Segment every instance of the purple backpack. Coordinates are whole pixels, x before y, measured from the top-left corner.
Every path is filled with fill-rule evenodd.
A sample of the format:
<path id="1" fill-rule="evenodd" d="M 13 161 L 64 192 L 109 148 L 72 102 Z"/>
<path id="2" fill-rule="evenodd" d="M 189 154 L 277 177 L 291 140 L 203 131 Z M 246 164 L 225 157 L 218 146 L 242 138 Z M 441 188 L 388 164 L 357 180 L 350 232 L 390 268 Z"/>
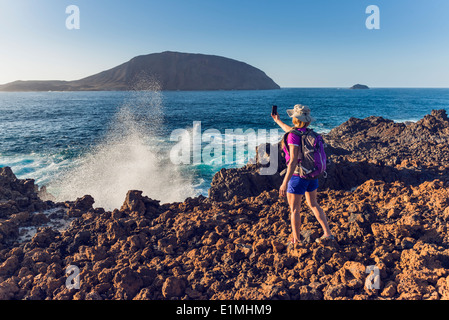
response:
<path id="1" fill-rule="evenodd" d="M 299 152 L 299 163 L 295 170 L 295 174 L 298 174 L 301 178 L 308 179 L 316 179 L 327 175 L 326 170 L 327 158 L 324 149 L 324 142 L 322 136 L 310 129 L 308 129 L 304 132 L 293 129 L 284 135 L 284 145 L 287 146 L 287 139 L 289 132 L 298 135 L 301 139 L 301 146 Z"/>

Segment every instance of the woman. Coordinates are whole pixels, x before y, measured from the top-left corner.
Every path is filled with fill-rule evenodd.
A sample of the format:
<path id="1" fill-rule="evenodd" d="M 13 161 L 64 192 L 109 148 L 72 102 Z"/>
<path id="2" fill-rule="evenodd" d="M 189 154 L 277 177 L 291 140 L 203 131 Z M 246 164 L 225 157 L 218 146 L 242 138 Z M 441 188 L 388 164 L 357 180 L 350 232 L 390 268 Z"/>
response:
<path id="1" fill-rule="evenodd" d="M 295 172 L 299 159 L 299 150 L 301 143 L 301 139 L 297 134 L 290 133 L 287 138 L 287 142 L 288 146 L 283 146 L 285 152 L 285 156 L 287 164 L 287 171 L 279 191 L 280 197 L 287 197 L 291 213 L 292 236 L 291 243 L 296 243 L 300 241 L 300 231 L 301 223 L 300 214 L 303 197 L 305 195 L 307 203 L 310 208 L 323 229 L 324 234 L 321 238 L 317 239 L 317 243 L 326 240 L 333 240 L 334 238 L 331 232 L 324 212 L 317 202 L 318 179 L 312 180 L 303 179 Z M 294 127 L 291 127 L 281 121 L 278 114 L 272 116 L 275 122 L 287 133 L 293 129 L 305 132 L 307 128 L 314 119 L 310 115 L 310 108 L 300 105 L 295 105 L 293 110 L 287 110 L 287 114 L 291 117 Z"/>

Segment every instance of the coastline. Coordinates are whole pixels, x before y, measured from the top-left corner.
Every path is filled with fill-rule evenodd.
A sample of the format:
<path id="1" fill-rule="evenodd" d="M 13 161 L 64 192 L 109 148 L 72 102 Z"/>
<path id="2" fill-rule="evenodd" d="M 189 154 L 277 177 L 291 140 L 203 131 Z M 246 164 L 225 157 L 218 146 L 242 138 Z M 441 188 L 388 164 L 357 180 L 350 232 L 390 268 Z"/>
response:
<path id="1" fill-rule="evenodd" d="M 398 123 L 378 117 L 359 119 L 352 118 L 325 135 L 332 161 L 329 173 L 331 178 L 322 182 L 319 197 L 337 239 L 336 243 L 317 244 L 313 241 L 320 236 L 318 223 L 308 209 L 303 210 L 303 244 L 288 247 L 289 213 L 287 200 L 278 198 L 276 174 L 261 181 L 257 171 L 261 165 L 255 164 L 236 169 L 222 169 L 214 178 L 208 197 L 200 196 L 175 203 L 161 204 L 136 190 L 129 191 L 121 208 L 109 211 L 93 207 L 95 199 L 87 195 L 77 200 L 58 203 L 40 200 L 38 193 L 46 193 L 34 186 L 34 180 L 18 180 L 10 169 L 0 168 L 0 220 L 0 299 L 38 299 L 110 300 L 143 299 L 238 300 L 303 299 L 323 300 L 340 299 L 449 299 L 449 239 L 447 235 L 447 222 L 449 218 L 449 160 L 447 146 L 449 135 L 449 121 L 445 111 L 435 111 L 413 124 Z M 28 241 L 17 243 L 21 227 L 40 226 L 65 217 L 73 220 L 67 229 L 42 228 Z M 67 289 L 65 269 L 72 264 L 81 271 L 79 289 Z M 380 280 L 378 289 L 366 285 L 368 266 L 376 266 Z M 44 216 L 43 211 L 60 208 L 56 215 Z"/>
<path id="2" fill-rule="evenodd" d="M 50 185 L 71 168 L 76 166 L 77 158 L 84 159 L 91 154 L 91 149 L 109 144 L 101 138 L 107 133 L 107 127 L 114 130 L 118 127 L 115 115 L 128 106 L 138 103 L 132 110 L 135 115 L 140 115 L 143 110 L 149 115 L 164 109 L 182 106 L 181 111 L 187 115 L 180 123 L 179 118 L 169 113 L 164 114 L 165 122 L 162 134 L 168 140 L 169 133 L 178 128 L 191 129 L 193 121 L 202 120 L 204 129 L 217 128 L 223 135 L 228 128 L 256 129 L 261 128 L 269 129 L 274 128 L 271 117 L 267 116 L 274 102 L 282 108 L 291 104 L 298 99 L 303 99 L 305 104 L 313 105 L 318 119 L 315 128 L 319 133 L 327 133 L 347 120 L 346 115 L 352 115 L 358 118 L 364 118 L 374 113 L 396 121 L 412 120 L 416 122 L 425 114 L 423 109 L 427 111 L 447 105 L 448 91 L 443 89 L 444 94 L 431 90 L 407 90 L 394 92 L 387 90 L 365 91 L 361 94 L 354 94 L 352 90 L 310 89 L 285 89 L 276 91 L 216 92 L 152 92 L 148 93 L 126 92 L 96 92 L 23 94 L 19 93 L 2 95 L 2 121 L 10 124 L 1 130 L 5 136 L 1 143 L 0 165 L 11 166 L 17 176 L 22 179 L 32 178 L 40 185 L 46 185 L 53 194 L 59 195 L 58 186 Z M 241 111 L 246 114 L 235 123 L 221 113 L 218 118 L 196 101 L 213 104 L 227 99 L 233 100 L 231 113 Z M 198 189 L 205 197 L 214 173 L 220 169 L 216 165 L 208 164 L 207 172 L 201 170 L 198 177 L 196 168 L 189 168 L 187 176 L 197 181 L 205 181 Z M 151 186 L 145 187 L 136 184 L 122 187 L 121 194 L 132 188 L 143 190 L 150 196 L 163 201 L 181 201 L 182 199 L 167 199 L 151 192 Z M 87 188 L 69 197 L 63 196 L 59 200 L 73 199 L 84 194 L 91 194 L 97 199 L 97 205 L 103 206 L 104 202 L 99 194 Z M 53 128 L 45 126 L 48 116 L 59 124 Z M 123 196 L 118 196 L 115 202 L 108 209 L 118 206 L 123 202 Z M 31 113 L 42 119 L 37 124 L 27 116 Z M 249 110 L 254 110 L 257 123 L 248 118 Z M 144 131 L 150 142 L 157 133 Z M 23 127 L 33 127 L 32 131 L 23 131 Z M 79 103 L 73 103 L 74 99 L 83 101 Z M 112 185 L 98 182 L 99 191 L 102 184 Z M 149 128 L 153 122 L 149 116 Z M 253 103 L 261 108 L 252 108 Z M 47 109 L 49 105 L 53 106 L 51 111 Z M 419 106 L 416 101 L 424 101 Z M 73 123 L 64 127 L 63 123 Z M 25 142 L 17 144 L 16 140 Z M 91 112 L 97 116 L 91 117 Z"/>

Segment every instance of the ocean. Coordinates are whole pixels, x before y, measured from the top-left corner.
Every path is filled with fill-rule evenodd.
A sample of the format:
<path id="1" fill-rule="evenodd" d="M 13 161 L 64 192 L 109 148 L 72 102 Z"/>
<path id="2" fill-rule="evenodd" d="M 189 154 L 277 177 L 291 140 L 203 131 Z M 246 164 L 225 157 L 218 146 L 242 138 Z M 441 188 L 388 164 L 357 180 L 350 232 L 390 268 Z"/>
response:
<path id="1" fill-rule="evenodd" d="M 169 92 L 153 91 L 105 92 L 54 92 L 0 93 L 0 167 L 10 166 L 18 178 L 32 178 L 40 186 L 46 186 L 48 191 L 55 196 L 57 201 L 73 200 L 86 194 L 92 195 L 95 199 L 95 206 L 110 210 L 120 207 L 128 190 L 142 190 L 143 194 L 162 203 L 179 201 L 202 194 L 206 196 L 213 176 L 219 169 L 242 166 L 256 155 L 254 147 L 265 139 L 272 143 L 283 135 L 270 116 L 272 105 L 277 105 L 282 121 L 290 123 L 286 110 L 299 103 L 309 106 L 316 121 L 312 126 L 317 132 L 326 133 L 351 117 L 364 118 L 370 116 L 381 116 L 398 122 L 417 121 L 434 109 L 449 109 L 449 89 L 439 89 L 373 88 L 369 90 L 350 90 L 346 88 L 285 88 L 280 90 L 256 91 Z"/>

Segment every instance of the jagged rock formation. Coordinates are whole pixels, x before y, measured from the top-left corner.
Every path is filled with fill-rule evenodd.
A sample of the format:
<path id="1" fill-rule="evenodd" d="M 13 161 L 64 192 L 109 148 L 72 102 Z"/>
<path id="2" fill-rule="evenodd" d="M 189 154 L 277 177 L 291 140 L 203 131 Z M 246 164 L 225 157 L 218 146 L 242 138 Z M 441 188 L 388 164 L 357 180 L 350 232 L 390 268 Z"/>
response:
<path id="1" fill-rule="evenodd" d="M 426 182 L 418 186 L 408 186 L 401 182 L 388 183 L 369 180 L 352 192 L 331 190 L 320 193 L 321 203 L 326 212 L 337 241 L 320 244 L 313 242 L 322 233 L 319 224 L 308 210 L 304 208 L 302 234 L 305 242 L 292 246 L 286 245 L 290 233 L 289 210 L 285 199 L 279 199 L 277 190 L 265 191 L 256 197 L 219 202 L 202 197 L 192 198 L 183 202 L 162 205 L 136 191 L 129 191 L 122 207 L 111 212 L 91 208 L 92 200 L 88 197 L 66 204 L 68 211 L 81 210 L 81 214 L 64 232 L 48 227 L 40 229 L 30 241 L 5 246 L 0 252 L 0 299 L 245 299 L 449 299 L 449 242 L 447 226 L 449 219 L 449 186 L 441 181 Z M 65 270 L 70 264 L 80 269 L 80 289 L 67 288 Z M 366 267 L 376 265 L 379 275 L 378 289 L 366 287 Z"/>
<path id="2" fill-rule="evenodd" d="M 0 174 L 0 204 L 4 205 L 0 222 L 0 299 L 196 299 L 449 299 L 449 182 L 443 172 L 447 172 L 447 115 L 437 110 L 414 125 L 397 124 L 381 118 L 353 119 L 328 134 L 329 148 L 334 148 L 336 166 L 352 163 L 361 170 L 370 164 L 376 179 L 363 180 L 353 191 L 342 188 L 353 185 L 345 179 L 354 179 L 343 174 L 334 178 L 336 187 L 319 191 L 320 203 L 325 211 L 336 240 L 319 244 L 313 241 L 321 235 L 321 227 L 308 209 L 304 206 L 302 228 L 303 244 L 287 245 L 291 230 L 287 200 L 279 198 L 277 187 L 263 191 L 254 196 L 234 195 L 231 199 L 218 201 L 200 196 L 177 203 L 161 204 L 136 190 L 129 191 L 121 208 L 109 211 L 93 207 L 94 199 L 87 195 L 75 201 L 62 203 L 44 202 L 36 198 L 38 189 L 31 180 L 18 180 L 9 168 L 3 168 Z M 70 226 L 59 230 L 49 226 L 43 227 L 28 241 L 19 241 L 20 230 L 48 208 L 63 208 L 63 214 L 72 219 Z M 427 176 L 418 175 L 389 182 L 382 181 L 381 172 L 395 169 L 400 176 L 404 169 L 425 172 Z M 80 288 L 67 288 L 65 270 L 72 265 L 80 269 Z M 259 165 L 251 165 L 241 171 L 246 179 L 250 179 L 250 170 Z M 433 154 L 412 146 L 411 142 L 430 147 Z M 368 267 L 374 270 L 378 277 L 372 278 L 366 273 Z M 369 279 L 374 279 L 375 286 L 370 286 Z M 396 148 L 387 148 L 396 141 Z M 420 155 L 419 159 L 405 157 Z M 365 157 L 374 158 L 370 163 Z"/>
<path id="3" fill-rule="evenodd" d="M 327 145 L 327 153 L 331 162 L 328 168 L 328 177 L 320 181 L 321 189 L 351 190 L 366 181 L 372 179 L 388 182 L 400 181 L 415 185 L 438 178 L 444 181 L 448 181 L 449 165 L 449 120 L 445 110 L 435 110 L 418 122 L 409 124 L 399 123 L 380 117 L 369 117 L 365 119 L 351 118 L 346 122 L 332 130 L 323 137 Z M 258 195 L 262 191 L 280 187 L 283 179 L 278 175 L 285 167 L 285 161 L 280 156 L 278 160 L 279 166 L 278 173 L 270 176 L 263 176 L 259 175 L 260 164 L 250 164 L 238 169 L 223 169 L 214 176 L 208 195 L 215 200 L 229 200 L 236 196 L 244 197 Z M 258 154 L 257 158 L 265 156 Z M 262 148 L 268 150 L 271 148 Z"/>

